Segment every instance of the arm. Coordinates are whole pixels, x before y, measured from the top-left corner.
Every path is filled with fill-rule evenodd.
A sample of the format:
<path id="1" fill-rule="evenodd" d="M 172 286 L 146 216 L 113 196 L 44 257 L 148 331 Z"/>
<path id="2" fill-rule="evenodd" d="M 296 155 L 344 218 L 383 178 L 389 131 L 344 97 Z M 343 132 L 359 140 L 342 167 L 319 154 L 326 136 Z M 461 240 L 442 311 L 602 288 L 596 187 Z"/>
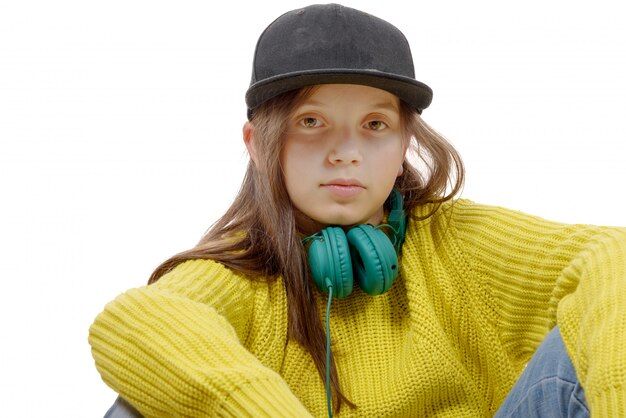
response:
<path id="1" fill-rule="evenodd" d="M 601 416 L 621 416 L 626 413 L 626 231 L 618 229 L 606 229 L 593 236 L 562 272 L 556 286 L 558 292 L 564 294 L 558 305 L 556 315 L 564 341 L 583 387 L 592 413 Z"/>
<path id="2" fill-rule="evenodd" d="M 198 260 L 183 264 L 154 285 L 128 291 L 108 304 L 92 325 L 89 338 L 96 365 L 104 381 L 138 409 L 145 416 L 206 416 L 210 415 L 231 416 L 308 416 L 307 412 L 279 374 L 264 365 L 241 344 L 240 336 L 244 336 L 253 307 L 254 287 L 251 282 L 212 262 Z"/>
<path id="3" fill-rule="evenodd" d="M 500 208 L 485 207 L 461 201 L 455 225 L 467 257 L 491 298 L 492 308 L 496 312 L 503 342 L 508 345 L 513 356 L 528 359 L 546 332 L 558 322 L 566 346 L 584 389 L 592 412 L 604 416 L 611 413 L 610 407 L 626 412 L 626 229 L 562 224 Z"/>

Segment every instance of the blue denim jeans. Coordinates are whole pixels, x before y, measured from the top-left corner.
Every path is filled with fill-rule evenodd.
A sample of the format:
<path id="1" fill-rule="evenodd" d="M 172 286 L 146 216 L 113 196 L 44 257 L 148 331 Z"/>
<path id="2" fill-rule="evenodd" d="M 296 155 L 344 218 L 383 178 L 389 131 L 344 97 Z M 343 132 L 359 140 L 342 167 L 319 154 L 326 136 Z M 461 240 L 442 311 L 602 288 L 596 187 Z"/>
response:
<path id="1" fill-rule="evenodd" d="M 103 418 L 142 418 L 142 415 L 133 407 L 126 401 L 122 398 L 118 397 L 114 403 L 105 414 Z"/>
<path id="2" fill-rule="evenodd" d="M 577 418 L 590 417 L 589 411 L 583 390 L 578 381 L 574 368 L 565 348 L 559 329 L 555 327 L 545 338 L 496 414 L 497 418 L 511 418 L 515 417 L 534 418 L 565 417 Z"/>

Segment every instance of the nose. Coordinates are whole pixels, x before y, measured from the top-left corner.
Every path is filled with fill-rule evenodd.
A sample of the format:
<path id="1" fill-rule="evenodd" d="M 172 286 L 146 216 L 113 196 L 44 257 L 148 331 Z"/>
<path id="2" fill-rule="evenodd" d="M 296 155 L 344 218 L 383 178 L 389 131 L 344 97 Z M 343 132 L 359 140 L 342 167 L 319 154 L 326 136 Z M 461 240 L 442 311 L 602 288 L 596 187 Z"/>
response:
<path id="1" fill-rule="evenodd" d="M 347 128 L 337 133 L 332 144 L 328 157 L 329 162 L 334 165 L 349 164 L 357 164 L 361 162 L 362 158 L 362 154 L 357 133 Z"/>

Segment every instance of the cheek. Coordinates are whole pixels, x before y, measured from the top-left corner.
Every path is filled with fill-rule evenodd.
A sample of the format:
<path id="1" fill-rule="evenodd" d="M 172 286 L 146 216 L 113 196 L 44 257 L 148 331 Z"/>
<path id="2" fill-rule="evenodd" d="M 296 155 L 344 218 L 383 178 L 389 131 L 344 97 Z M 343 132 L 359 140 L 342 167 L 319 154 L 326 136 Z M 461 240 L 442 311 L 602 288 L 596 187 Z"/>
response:
<path id="1" fill-rule="evenodd" d="M 312 167 L 322 160 L 325 151 L 319 142 L 294 141 L 287 141 L 285 144 L 281 153 L 281 161 L 284 170 L 297 173 L 302 172 L 307 172 Z"/>
<path id="2" fill-rule="evenodd" d="M 306 174 L 310 172 L 308 165 L 311 159 L 309 154 L 299 146 L 287 143 L 283 148 L 280 157 L 281 166 L 288 193 L 293 196 L 293 193 L 297 191 L 297 187 L 301 179 L 306 178 Z"/>
<path id="3" fill-rule="evenodd" d="M 401 174 L 402 167 L 405 157 L 405 150 L 401 143 L 396 142 L 392 144 L 387 144 L 376 151 L 377 156 L 376 161 L 376 168 L 378 172 L 391 175 L 395 177 Z"/>
<path id="4" fill-rule="evenodd" d="M 297 167 L 297 163 L 296 165 L 293 160 L 297 159 L 297 154 L 289 144 L 285 144 L 281 152 L 280 156 L 280 160 L 283 171 L 287 178 L 292 170 L 292 167 Z"/>

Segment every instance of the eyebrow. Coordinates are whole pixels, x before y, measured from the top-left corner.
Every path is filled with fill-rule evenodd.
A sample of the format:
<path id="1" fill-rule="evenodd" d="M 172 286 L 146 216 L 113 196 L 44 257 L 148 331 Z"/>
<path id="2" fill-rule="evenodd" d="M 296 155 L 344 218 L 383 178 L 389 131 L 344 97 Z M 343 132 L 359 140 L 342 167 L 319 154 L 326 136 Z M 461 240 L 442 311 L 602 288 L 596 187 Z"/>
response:
<path id="1" fill-rule="evenodd" d="M 306 106 L 317 106 L 321 107 L 324 106 L 324 103 L 315 100 L 309 99 L 308 99 L 298 104 L 300 105 L 296 107 L 300 108 Z"/>
<path id="2" fill-rule="evenodd" d="M 377 103 L 367 107 L 372 108 L 380 108 L 389 110 L 399 112 L 399 106 L 395 103 L 391 101 L 386 101 Z M 314 106 L 324 107 L 325 103 L 310 99 L 309 100 L 305 100 L 302 104 L 297 107 L 301 108 L 305 106 Z"/>
<path id="3" fill-rule="evenodd" d="M 388 101 L 383 102 L 377 103 L 372 106 L 374 108 L 381 108 L 390 110 L 395 111 L 399 111 L 399 105 L 398 107 L 395 103 Z"/>

